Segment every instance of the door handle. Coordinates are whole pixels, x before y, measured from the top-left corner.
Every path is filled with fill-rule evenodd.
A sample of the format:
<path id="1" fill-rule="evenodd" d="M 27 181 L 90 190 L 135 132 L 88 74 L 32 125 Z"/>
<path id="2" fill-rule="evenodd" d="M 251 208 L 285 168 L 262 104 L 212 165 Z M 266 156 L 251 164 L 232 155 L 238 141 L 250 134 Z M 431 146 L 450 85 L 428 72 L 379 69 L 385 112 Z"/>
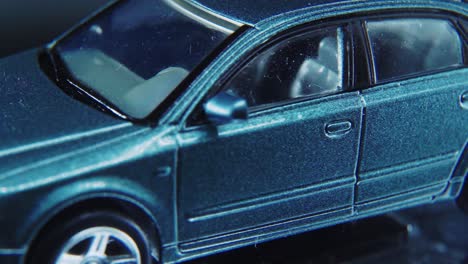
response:
<path id="1" fill-rule="evenodd" d="M 351 121 L 346 120 L 344 121 L 334 121 L 327 124 L 326 123 L 325 130 L 325 134 L 330 137 L 335 137 L 344 135 L 350 132 L 352 128 L 352 124 Z"/>
<path id="2" fill-rule="evenodd" d="M 460 97 L 460 103 L 461 107 L 468 110 L 468 91 L 467 91 L 463 93 L 462 94 Z"/>

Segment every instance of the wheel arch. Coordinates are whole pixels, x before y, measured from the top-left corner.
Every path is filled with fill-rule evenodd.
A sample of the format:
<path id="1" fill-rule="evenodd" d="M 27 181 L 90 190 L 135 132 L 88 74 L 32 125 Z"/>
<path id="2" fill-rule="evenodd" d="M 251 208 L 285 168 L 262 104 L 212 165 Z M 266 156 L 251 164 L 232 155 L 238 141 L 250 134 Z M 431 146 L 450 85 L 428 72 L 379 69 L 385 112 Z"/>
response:
<path id="1" fill-rule="evenodd" d="M 108 211 L 120 213 L 136 222 L 148 231 L 156 243 L 152 247 L 152 252 L 160 254 L 162 244 L 160 240 L 161 234 L 161 227 L 158 221 L 159 217 L 163 217 L 154 212 L 164 212 L 158 200 L 148 191 L 143 188 L 134 186 L 135 184 L 128 182 L 125 188 L 121 186 L 115 186 L 112 188 L 104 184 L 101 188 L 94 188 L 100 185 L 87 182 L 85 186 L 94 186 L 85 191 L 77 186 L 81 183 L 72 184 L 56 190 L 45 196 L 42 201 L 38 201 L 39 207 L 31 216 L 29 222 L 32 228 L 22 230 L 28 238 L 26 251 L 23 257 L 22 263 L 30 263 L 28 259 L 34 249 L 34 245 L 46 234 L 48 230 L 65 219 L 69 219 L 82 213 L 96 211 Z"/>

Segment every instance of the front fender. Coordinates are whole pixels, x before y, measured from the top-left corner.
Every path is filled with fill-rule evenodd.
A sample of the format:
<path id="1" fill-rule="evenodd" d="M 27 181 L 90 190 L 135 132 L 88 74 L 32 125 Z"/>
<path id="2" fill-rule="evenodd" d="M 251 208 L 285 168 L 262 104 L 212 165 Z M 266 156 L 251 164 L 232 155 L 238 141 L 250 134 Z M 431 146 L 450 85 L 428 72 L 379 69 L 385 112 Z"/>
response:
<path id="1" fill-rule="evenodd" d="M 81 180 L 59 186 L 54 188 L 50 187 L 46 189 L 38 190 L 31 193 L 23 193 L 8 198 L 8 207 L 11 208 L 11 203 L 17 203 L 21 210 L 16 210 L 14 218 L 5 218 L 8 221 L 0 222 L 3 230 L 11 230 L 7 236 L 0 236 L 0 247 L 7 244 L 7 248 L 27 248 L 42 229 L 61 212 L 69 207 L 87 200 L 98 198 L 114 199 L 126 202 L 136 206 L 147 214 L 160 230 L 169 223 L 173 224 L 172 205 L 168 204 L 167 199 L 154 194 L 156 190 L 152 190 L 145 186 L 125 178 L 114 176 L 101 176 Z M 34 203 L 26 204 L 21 201 L 35 201 Z M 25 200 L 25 195 L 30 196 Z"/>

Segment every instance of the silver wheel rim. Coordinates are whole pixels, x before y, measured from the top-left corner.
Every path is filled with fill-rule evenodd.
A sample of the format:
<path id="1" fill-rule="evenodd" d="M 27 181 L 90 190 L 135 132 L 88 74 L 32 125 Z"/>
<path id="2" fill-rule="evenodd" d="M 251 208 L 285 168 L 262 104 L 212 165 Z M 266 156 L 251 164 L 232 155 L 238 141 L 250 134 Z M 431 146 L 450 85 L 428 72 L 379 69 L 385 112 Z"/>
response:
<path id="1" fill-rule="evenodd" d="M 56 260 L 55 264 L 141 264 L 141 256 L 137 245 L 131 237 L 125 233 L 117 229 L 110 227 L 94 227 L 92 228 L 86 229 L 74 235 L 65 243 Z"/>

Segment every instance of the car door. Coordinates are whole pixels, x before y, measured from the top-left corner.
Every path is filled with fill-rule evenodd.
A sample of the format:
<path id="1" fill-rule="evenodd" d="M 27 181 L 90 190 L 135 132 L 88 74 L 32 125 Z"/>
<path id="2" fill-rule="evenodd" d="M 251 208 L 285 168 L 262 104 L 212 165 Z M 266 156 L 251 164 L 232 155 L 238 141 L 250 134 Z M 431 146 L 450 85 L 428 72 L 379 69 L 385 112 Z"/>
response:
<path id="1" fill-rule="evenodd" d="M 347 56 L 348 34 L 345 27 L 336 26 L 317 30 L 303 30 L 277 38 L 254 52 L 254 57 L 246 60 L 229 76 L 218 82 L 211 94 L 222 91 L 245 99 L 249 106 L 250 116 L 247 120 L 218 125 L 204 123 L 196 111 L 193 115 L 193 120 L 179 136 L 178 177 L 178 228 L 180 241 L 188 241 L 285 221 L 290 219 L 317 216 L 315 221 L 322 221 L 330 217 L 351 214 L 361 122 L 362 105 L 357 92 L 348 92 Z M 186 249 L 191 245 L 181 246 Z"/>
<path id="2" fill-rule="evenodd" d="M 408 204 L 418 198 L 430 199 L 434 195 L 444 191 L 452 169 L 467 138 L 468 132 L 468 112 L 460 100 L 468 90 L 468 74 L 463 57 L 464 41 L 451 19 L 432 15 L 428 17 L 414 15 L 410 17 L 381 17 L 377 19 L 370 19 L 364 23 L 363 28 L 368 40 L 368 48 L 374 87 L 363 91 L 362 95 L 365 106 L 363 141 L 359 172 L 357 195 L 358 211 L 363 211 L 380 208 L 401 202 Z"/>

